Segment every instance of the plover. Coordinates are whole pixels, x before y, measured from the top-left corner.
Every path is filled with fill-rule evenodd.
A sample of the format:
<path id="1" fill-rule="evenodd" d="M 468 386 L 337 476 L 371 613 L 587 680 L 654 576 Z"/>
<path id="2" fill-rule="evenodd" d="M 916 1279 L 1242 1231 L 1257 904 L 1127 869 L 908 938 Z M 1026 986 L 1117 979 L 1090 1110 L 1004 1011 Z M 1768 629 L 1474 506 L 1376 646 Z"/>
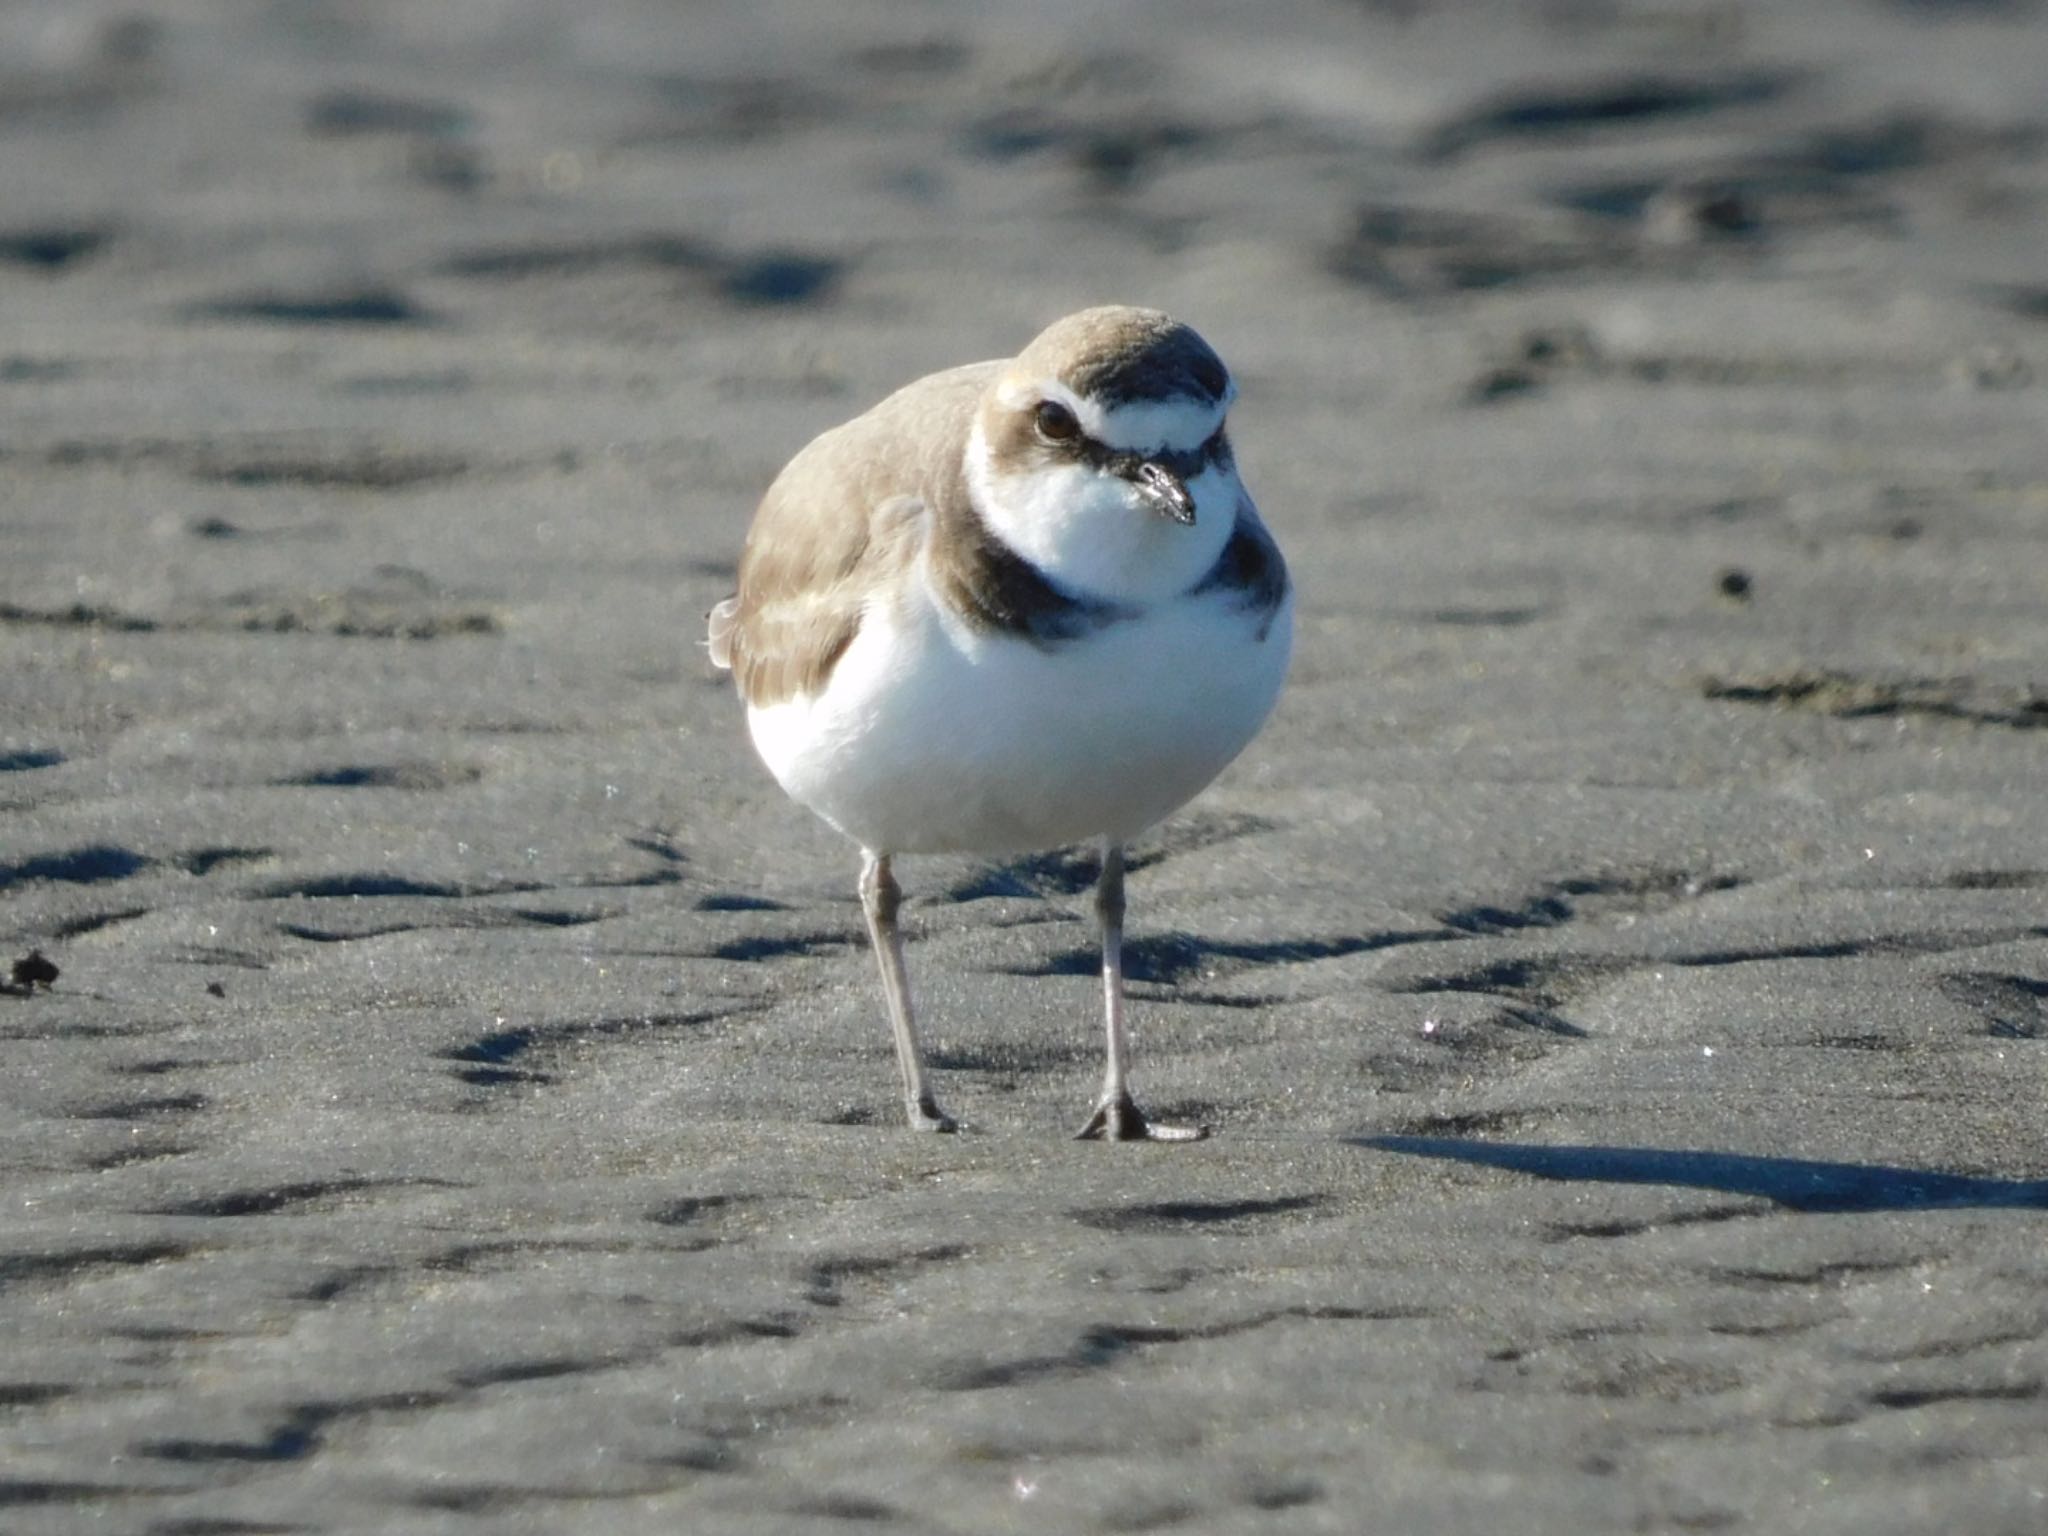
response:
<path id="1" fill-rule="evenodd" d="M 1284 562 L 1239 478 L 1225 423 L 1236 389 L 1222 360 L 1194 330 L 1155 310 L 1101 306 L 1057 320 L 1013 359 L 960 366 L 919 379 L 801 449 L 769 487 L 747 535 L 736 592 L 709 615 L 710 657 L 735 675 L 755 747 L 783 789 L 863 849 L 859 890 L 892 1025 L 910 1124 L 931 1132 L 956 1129 L 930 1088 L 907 983 L 892 857 L 929 852 L 1016 854 L 1096 840 L 1106 1026 L 1106 1076 L 1081 1138 L 1189 1140 L 1204 1132 L 1150 1122 L 1129 1093 L 1122 985 L 1125 843 L 1200 792 L 1252 740 L 1279 696 L 1291 651 L 1292 595 Z"/>

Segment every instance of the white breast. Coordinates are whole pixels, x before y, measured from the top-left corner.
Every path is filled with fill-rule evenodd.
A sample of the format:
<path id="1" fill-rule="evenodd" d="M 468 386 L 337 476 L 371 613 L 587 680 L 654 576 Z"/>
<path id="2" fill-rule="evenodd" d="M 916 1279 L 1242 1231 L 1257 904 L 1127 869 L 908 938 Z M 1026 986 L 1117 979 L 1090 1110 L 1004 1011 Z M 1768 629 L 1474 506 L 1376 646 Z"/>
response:
<path id="1" fill-rule="evenodd" d="M 1234 469 L 1212 466 L 1187 483 L 1197 511 L 1193 527 L 1177 523 L 1148 507 L 1130 482 L 1080 463 L 1039 467 L 1026 474 L 1000 474 L 993 464 L 980 426 L 970 436 L 964 465 L 977 508 L 995 536 L 1066 590 L 1101 598 L 1151 603 L 1185 591 L 1211 569 L 1234 529 L 1236 509 L 1246 493 Z"/>
<path id="2" fill-rule="evenodd" d="M 873 608 L 821 694 L 749 710 L 750 731 L 760 754 L 785 791 L 864 847 L 882 852 L 1022 852 L 1107 836 L 1126 839 L 1168 815 L 1206 786 L 1250 741 L 1278 698 L 1291 647 L 1291 599 L 1268 623 L 1218 593 L 1172 598 L 1087 636 L 1046 650 L 1012 634 L 973 630 L 946 609 L 921 579 L 897 601 Z"/>

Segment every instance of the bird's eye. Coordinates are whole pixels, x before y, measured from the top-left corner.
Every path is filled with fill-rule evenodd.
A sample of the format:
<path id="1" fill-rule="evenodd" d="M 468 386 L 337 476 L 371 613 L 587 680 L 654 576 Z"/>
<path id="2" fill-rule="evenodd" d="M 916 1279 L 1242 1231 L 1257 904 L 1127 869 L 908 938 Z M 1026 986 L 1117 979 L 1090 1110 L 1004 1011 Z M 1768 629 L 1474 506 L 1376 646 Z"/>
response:
<path id="1" fill-rule="evenodd" d="M 1080 425 L 1074 413 L 1066 406 L 1056 401 L 1046 400 L 1038 405 L 1035 412 L 1035 425 L 1038 432 L 1044 439 L 1053 442 L 1068 442 L 1080 434 Z"/>

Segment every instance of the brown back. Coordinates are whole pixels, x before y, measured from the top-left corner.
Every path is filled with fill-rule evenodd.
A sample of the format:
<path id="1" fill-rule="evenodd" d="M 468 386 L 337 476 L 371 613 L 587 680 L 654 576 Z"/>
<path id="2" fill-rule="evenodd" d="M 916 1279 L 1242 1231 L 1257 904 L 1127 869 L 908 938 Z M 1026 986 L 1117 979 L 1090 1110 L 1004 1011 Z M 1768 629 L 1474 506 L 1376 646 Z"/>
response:
<path id="1" fill-rule="evenodd" d="M 732 668 L 742 697 L 762 707 L 819 691 L 858 632 L 868 597 L 914 559 L 928 522 L 939 507 L 968 508 L 962 453 L 977 404 L 1003 364 L 990 362 L 953 369 L 916 380 L 848 423 L 823 433 L 795 456 L 770 486 L 754 516 L 740 564 L 738 593 L 713 612 L 711 630 L 712 658 Z"/>

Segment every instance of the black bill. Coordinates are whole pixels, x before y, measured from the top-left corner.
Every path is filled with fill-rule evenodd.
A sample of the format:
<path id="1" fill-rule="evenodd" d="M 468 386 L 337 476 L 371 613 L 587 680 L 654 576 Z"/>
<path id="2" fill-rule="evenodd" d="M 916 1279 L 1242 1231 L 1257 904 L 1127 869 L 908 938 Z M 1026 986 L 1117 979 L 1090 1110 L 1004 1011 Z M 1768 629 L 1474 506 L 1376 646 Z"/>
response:
<path id="1" fill-rule="evenodd" d="M 1128 477 L 1159 514 L 1183 525 L 1192 525 L 1195 521 L 1195 503 L 1182 477 L 1155 461 L 1146 460 L 1138 463 L 1128 472 Z"/>

